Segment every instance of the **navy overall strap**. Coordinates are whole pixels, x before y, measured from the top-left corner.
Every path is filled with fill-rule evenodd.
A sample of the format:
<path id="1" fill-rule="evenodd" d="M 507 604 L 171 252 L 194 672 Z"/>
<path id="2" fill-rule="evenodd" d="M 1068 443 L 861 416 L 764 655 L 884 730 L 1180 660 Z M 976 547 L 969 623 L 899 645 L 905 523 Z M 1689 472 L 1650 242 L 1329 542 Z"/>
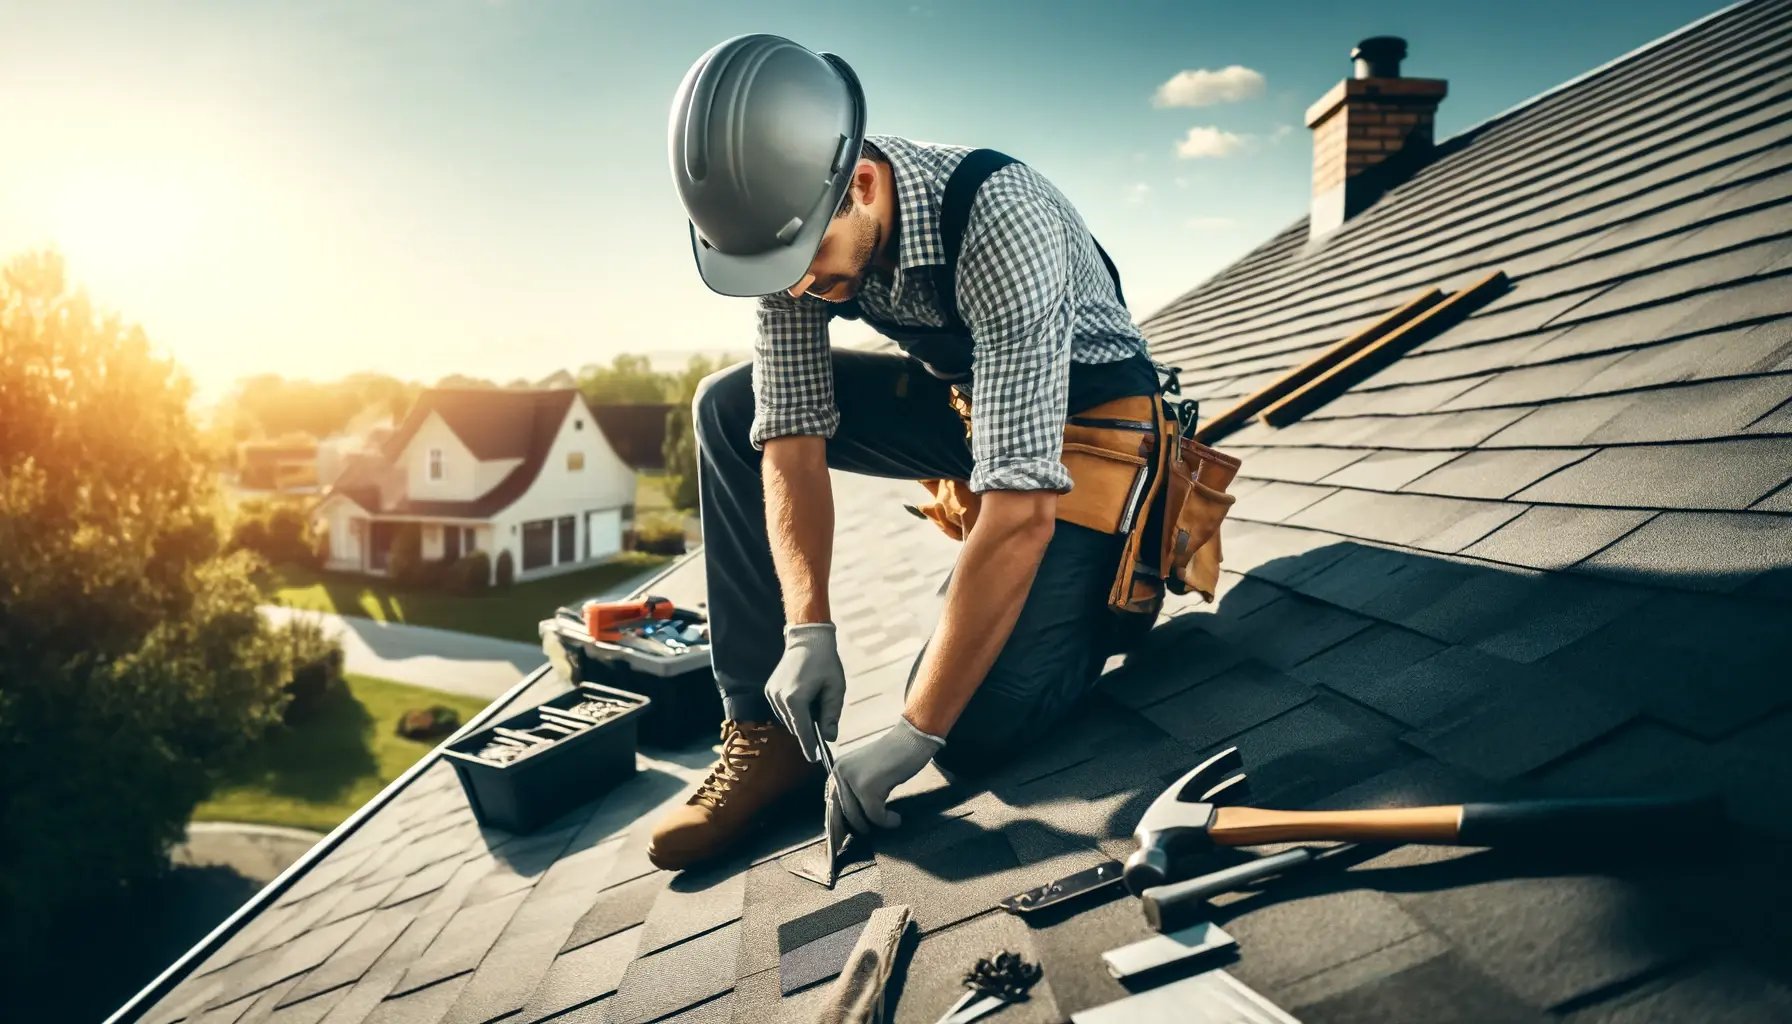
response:
<path id="1" fill-rule="evenodd" d="M 975 197 L 984 180 L 1001 168 L 1019 160 L 992 149 L 978 149 L 965 154 L 948 179 L 942 201 L 940 228 L 945 257 L 945 266 L 936 268 L 936 284 L 949 326 L 964 333 L 968 331 L 958 311 L 956 300 L 956 266 Z M 1113 281 L 1117 299 L 1123 307 L 1125 302 L 1117 269 L 1105 250 L 1091 237 Z"/>

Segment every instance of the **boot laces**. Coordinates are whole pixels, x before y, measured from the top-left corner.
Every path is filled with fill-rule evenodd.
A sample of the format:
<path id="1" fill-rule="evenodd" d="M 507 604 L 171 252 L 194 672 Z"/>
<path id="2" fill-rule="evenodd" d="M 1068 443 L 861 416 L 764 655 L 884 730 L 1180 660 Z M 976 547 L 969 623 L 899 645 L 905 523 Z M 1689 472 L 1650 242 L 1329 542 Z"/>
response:
<path id="1" fill-rule="evenodd" d="M 751 768 L 751 759 L 760 756 L 771 736 L 774 723 L 761 723 L 726 721 L 722 727 L 722 754 L 692 798 L 692 802 L 700 802 L 716 808 L 721 807 L 730 788 L 744 779 L 746 772 Z"/>

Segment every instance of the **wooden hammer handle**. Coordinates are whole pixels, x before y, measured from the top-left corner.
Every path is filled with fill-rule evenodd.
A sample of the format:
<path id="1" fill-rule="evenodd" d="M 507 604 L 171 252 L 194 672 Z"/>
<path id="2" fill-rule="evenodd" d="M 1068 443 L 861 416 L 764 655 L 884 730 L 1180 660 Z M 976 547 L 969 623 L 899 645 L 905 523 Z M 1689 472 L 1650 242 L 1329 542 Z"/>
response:
<path id="1" fill-rule="evenodd" d="M 1462 805 L 1343 811 L 1287 811 L 1240 807 L 1216 808 L 1208 833 L 1213 844 L 1237 846 L 1288 841 L 1325 840 L 1372 842 L 1391 840 L 1450 844 L 1457 840 L 1462 816 Z"/>

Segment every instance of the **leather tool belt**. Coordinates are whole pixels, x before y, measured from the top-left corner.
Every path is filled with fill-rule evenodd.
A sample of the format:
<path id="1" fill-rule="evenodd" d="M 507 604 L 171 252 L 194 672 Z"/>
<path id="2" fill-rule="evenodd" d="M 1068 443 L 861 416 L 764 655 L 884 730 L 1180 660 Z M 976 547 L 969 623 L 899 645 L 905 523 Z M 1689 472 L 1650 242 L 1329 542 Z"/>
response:
<path id="1" fill-rule="evenodd" d="M 1108 599 L 1109 608 L 1118 613 L 1157 616 L 1166 588 L 1178 595 L 1193 592 L 1212 602 L 1221 564 L 1220 525 L 1236 497 L 1226 492 L 1242 463 L 1185 435 L 1194 423 L 1179 416 L 1161 394 L 1115 399 L 1071 416 L 1066 421 L 1061 460 L 1072 480 L 1072 490 L 1058 496 L 1056 518 L 1101 532 L 1126 536 Z M 949 536 L 961 541 L 975 523 L 980 500 L 964 479 L 919 480 L 933 499 L 926 504 L 906 506 L 912 514 L 931 520 Z M 950 398 L 970 437 L 970 399 L 962 386 L 953 386 Z M 1151 525 L 1162 527 L 1147 537 Z"/>

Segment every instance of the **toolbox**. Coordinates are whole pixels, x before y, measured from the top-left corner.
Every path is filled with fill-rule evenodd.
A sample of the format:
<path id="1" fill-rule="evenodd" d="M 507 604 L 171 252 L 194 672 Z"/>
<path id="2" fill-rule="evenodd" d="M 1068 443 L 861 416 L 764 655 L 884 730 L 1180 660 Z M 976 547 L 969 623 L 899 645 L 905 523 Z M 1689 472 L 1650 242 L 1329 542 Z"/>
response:
<path id="1" fill-rule="evenodd" d="M 649 697 L 594 683 L 578 682 L 572 689 L 446 746 L 443 753 L 456 772 L 478 823 L 519 834 L 531 832 L 575 807 L 601 795 L 635 773 L 638 724 L 652 703 Z"/>
<path id="2" fill-rule="evenodd" d="M 619 604 L 593 601 L 577 602 L 557 609 L 555 616 L 538 624 L 544 652 L 564 681 L 598 683 L 646 696 L 651 702 L 638 727 L 641 740 L 662 747 L 681 747 L 696 737 L 713 735 L 723 720 L 723 706 L 712 669 L 707 618 L 700 612 L 650 596 L 637 602 L 647 613 L 633 618 L 619 618 L 609 613 Z"/>

